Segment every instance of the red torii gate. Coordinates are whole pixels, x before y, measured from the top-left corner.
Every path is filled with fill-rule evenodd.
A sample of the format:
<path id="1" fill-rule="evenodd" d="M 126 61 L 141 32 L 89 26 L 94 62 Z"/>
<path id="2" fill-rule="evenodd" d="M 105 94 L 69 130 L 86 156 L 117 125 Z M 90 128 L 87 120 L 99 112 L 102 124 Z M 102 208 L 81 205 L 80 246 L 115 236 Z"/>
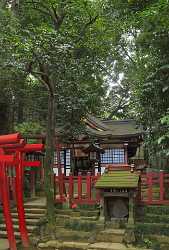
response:
<path id="1" fill-rule="evenodd" d="M 23 199 L 23 188 L 24 168 L 25 166 L 38 167 L 41 165 L 41 161 L 24 161 L 24 154 L 28 152 L 42 151 L 45 145 L 41 144 L 26 144 L 25 140 L 21 138 L 20 132 L 15 134 L 5 135 L 0 136 L 0 194 L 2 202 L 3 208 L 3 212 L 5 220 L 6 227 L 9 244 L 11 250 L 16 250 L 16 242 L 15 238 L 13 225 L 12 218 L 10 211 L 10 205 L 9 190 L 9 186 L 7 174 L 7 168 L 11 166 L 15 168 L 16 177 L 15 178 L 15 189 L 17 209 L 18 214 L 19 228 L 20 233 L 22 242 L 24 247 L 29 247 L 29 240 L 26 226 L 24 206 Z"/>

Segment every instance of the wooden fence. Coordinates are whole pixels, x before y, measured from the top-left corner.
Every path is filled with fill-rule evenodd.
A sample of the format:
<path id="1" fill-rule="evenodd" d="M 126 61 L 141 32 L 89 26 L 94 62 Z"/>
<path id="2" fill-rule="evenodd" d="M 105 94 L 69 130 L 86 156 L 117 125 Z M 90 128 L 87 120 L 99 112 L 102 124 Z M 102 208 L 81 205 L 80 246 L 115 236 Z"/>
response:
<path id="1" fill-rule="evenodd" d="M 144 174 L 141 175 L 141 193 L 140 202 L 144 204 L 151 205 L 155 204 L 160 205 L 169 205 L 169 174 L 162 171 L 161 171 L 157 173 L 155 172 L 151 172 Z"/>
<path id="2" fill-rule="evenodd" d="M 77 204 L 90 204 L 88 205 L 96 204 L 100 202 L 100 194 L 99 190 L 95 189 L 95 184 L 97 180 L 100 176 L 100 173 L 96 176 L 92 176 L 89 174 L 86 176 L 81 175 L 75 176 L 72 175 L 66 176 L 63 174 L 59 175 L 61 176 L 56 176 L 56 174 L 54 178 L 55 180 L 55 199 L 56 203 L 63 203 L 67 201 L 68 201 L 70 205 Z"/>
<path id="3" fill-rule="evenodd" d="M 95 184 L 97 180 L 100 176 L 100 173 L 96 176 L 92 176 L 89 174 L 86 176 L 81 175 L 77 176 L 69 175 L 71 176 L 66 176 L 62 173 L 59 177 L 55 175 L 54 179 L 55 181 L 55 199 L 56 203 L 64 203 L 68 201 L 70 205 L 75 204 L 86 204 L 90 205 L 95 204 L 99 204 L 100 200 L 100 194 L 99 190 L 95 189 Z M 140 184 L 138 188 L 138 195 L 137 197 L 138 203 L 150 205 L 156 204 L 157 205 L 169 205 L 169 174 L 162 171 L 158 172 L 152 172 L 141 174 L 141 180 Z"/>

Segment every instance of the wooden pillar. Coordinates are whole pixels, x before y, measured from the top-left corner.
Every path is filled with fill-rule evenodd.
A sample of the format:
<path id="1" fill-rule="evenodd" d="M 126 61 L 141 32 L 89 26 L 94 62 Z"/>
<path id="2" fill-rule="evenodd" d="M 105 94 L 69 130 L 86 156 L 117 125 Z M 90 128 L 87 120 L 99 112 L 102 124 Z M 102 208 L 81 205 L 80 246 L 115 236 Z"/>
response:
<path id="1" fill-rule="evenodd" d="M 64 173 L 66 177 L 66 149 L 64 149 Z"/>
<path id="2" fill-rule="evenodd" d="M 22 153 L 18 151 L 16 154 L 17 154 L 17 159 L 18 163 L 16 167 L 16 190 L 17 208 L 18 213 L 19 229 L 22 241 L 24 247 L 28 247 L 29 245 L 28 232 L 27 232 L 25 216 L 24 206 L 23 193 L 23 170 L 22 157 Z"/>
<path id="3" fill-rule="evenodd" d="M 127 151 L 128 147 L 128 143 L 125 143 L 124 146 L 124 152 L 125 156 L 124 154 L 125 158 L 125 164 L 128 164 L 128 149 Z"/>
<path id="4" fill-rule="evenodd" d="M 78 180 L 77 178 L 78 184 L 78 200 L 81 201 L 82 199 L 82 176 L 80 171 L 78 174 Z"/>
<path id="5" fill-rule="evenodd" d="M 165 190 L 164 185 L 164 174 L 163 170 L 160 170 L 159 178 L 160 186 L 160 202 L 163 203 L 164 199 Z"/>
<path id="6" fill-rule="evenodd" d="M 56 145 L 56 150 L 57 160 L 58 174 L 59 175 L 63 174 L 62 173 L 61 164 L 60 149 L 60 145 L 58 142 Z"/>
<path id="7" fill-rule="evenodd" d="M 98 173 L 101 173 L 101 154 L 100 156 L 101 153 L 99 151 L 98 156 Z"/>
<path id="8" fill-rule="evenodd" d="M 148 193 L 147 194 L 148 200 L 148 204 L 151 204 L 153 199 L 153 173 L 149 172 L 149 174 L 148 172 L 146 176 L 147 178 L 147 183 L 148 187 L 147 191 Z"/>
<path id="9" fill-rule="evenodd" d="M 86 178 L 86 189 L 87 193 L 86 191 L 87 195 L 87 198 L 90 203 L 91 199 L 92 192 L 91 191 L 92 187 L 91 183 L 92 185 L 91 181 L 92 175 L 91 177 L 90 172 L 88 172 Z"/>
<path id="10" fill-rule="evenodd" d="M 10 211 L 10 203 L 9 196 L 7 190 L 8 186 L 8 182 L 6 172 L 5 165 L 6 164 L 2 163 L 0 165 L 0 182 L 1 196 L 3 208 L 3 212 L 6 226 L 7 234 L 8 239 L 9 243 L 10 250 L 17 250 L 16 246 L 16 242 L 14 234 L 14 230 L 13 226 L 12 217 Z"/>
<path id="11" fill-rule="evenodd" d="M 72 200 L 74 196 L 74 180 L 71 172 L 69 175 L 69 205 L 70 209 L 72 205 Z"/>

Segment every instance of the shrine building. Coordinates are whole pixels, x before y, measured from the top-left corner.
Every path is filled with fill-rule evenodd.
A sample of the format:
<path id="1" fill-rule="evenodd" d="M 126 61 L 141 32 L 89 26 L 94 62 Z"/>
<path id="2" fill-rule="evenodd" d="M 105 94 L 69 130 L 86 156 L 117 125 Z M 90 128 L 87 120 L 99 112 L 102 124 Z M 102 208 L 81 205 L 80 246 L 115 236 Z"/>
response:
<path id="1" fill-rule="evenodd" d="M 86 131 L 83 135 L 79 136 L 78 140 L 74 141 L 71 143 L 65 144 L 61 143 L 59 147 L 60 155 L 60 163 L 61 171 L 64 175 L 68 176 L 70 172 L 74 175 L 78 175 L 80 172 L 83 176 L 90 172 L 92 176 L 93 175 L 97 175 L 97 172 L 104 173 L 106 167 L 112 168 L 112 170 L 126 169 L 130 164 L 134 164 L 135 168 L 144 168 L 145 165 L 143 147 L 142 145 L 143 141 L 143 132 L 142 127 L 137 124 L 134 120 L 104 120 L 95 117 L 89 114 L 85 120 Z M 58 148 L 55 153 L 54 162 L 54 170 L 55 174 L 58 174 L 57 152 Z"/>

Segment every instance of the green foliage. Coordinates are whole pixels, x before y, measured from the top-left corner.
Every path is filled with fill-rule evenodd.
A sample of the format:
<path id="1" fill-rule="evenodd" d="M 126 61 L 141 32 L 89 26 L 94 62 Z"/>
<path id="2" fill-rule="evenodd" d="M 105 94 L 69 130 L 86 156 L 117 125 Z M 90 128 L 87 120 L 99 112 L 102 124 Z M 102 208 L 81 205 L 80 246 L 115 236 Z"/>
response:
<path id="1" fill-rule="evenodd" d="M 111 103 L 106 111 L 110 115 L 112 109 L 114 113 L 113 118 L 133 118 L 143 125 L 145 132 L 145 146 L 147 153 L 147 159 L 152 166 L 161 168 L 166 167 L 168 156 L 168 128 L 166 124 L 161 123 L 161 119 L 167 115 L 169 104 L 168 93 L 169 95 L 169 72 L 168 67 L 169 63 L 168 44 L 168 17 L 169 6 L 167 0 L 143 1 L 132 0 L 127 2 L 121 1 L 106 1 L 105 8 L 109 22 L 109 27 L 112 26 L 116 28 L 116 42 L 113 43 L 112 53 L 114 57 L 114 62 L 112 65 L 110 76 L 107 78 L 114 83 L 109 96 L 109 103 Z M 109 17 L 112 16 L 111 22 Z M 110 72 L 108 68 L 108 73 Z"/>
<path id="2" fill-rule="evenodd" d="M 19 132 L 24 136 L 40 134 L 42 133 L 44 129 L 39 123 L 35 122 L 22 122 L 24 123 L 18 124 L 15 126 L 15 131 Z"/>
<path id="3" fill-rule="evenodd" d="M 45 82 L 53 82 L 57 112 L 56 119 L 58 126 L 62 126 L 66 132 L 62 137 L 74 137 L 81 133 L 83 127 L 80 121 L 88 112 L 99 114 L 102 109 L 103 98 L 106 93 L 106 86 L 104 78 L 105 74 L 103 67 L 108 63 L 109 50 L 111 47 L 111 38 L 108 31 L 106 32 L 106 25 L 103 5 L 103 1 L 61 1 L 57 0 L 51 1 L 41 1 L 41 0 L 29 2 L 23 0 L 16 6 L 11 9 L 4 6 L 0 8 L 3 13 L 3 23 L 10 18 L 15 22 L 10 22 L 9 26 L 2 25 L 5 33 L 2 33 L 2 40 L 1 47 L 6 57 L 2 58 L 2 63 L 4 70 L 2 75 L 8 84 L 12 78 L 13 83 L 9 85 L 10 89 L 13 109 L 14 123 L 32 121 L 37 120 L 44 125 L 47 112 L 46 104 L 48 95 Z M 9 59 L 12 63 L 9 68 L 7 65 Z M 7 48 L 2 45 L 8 44 Z"/>

